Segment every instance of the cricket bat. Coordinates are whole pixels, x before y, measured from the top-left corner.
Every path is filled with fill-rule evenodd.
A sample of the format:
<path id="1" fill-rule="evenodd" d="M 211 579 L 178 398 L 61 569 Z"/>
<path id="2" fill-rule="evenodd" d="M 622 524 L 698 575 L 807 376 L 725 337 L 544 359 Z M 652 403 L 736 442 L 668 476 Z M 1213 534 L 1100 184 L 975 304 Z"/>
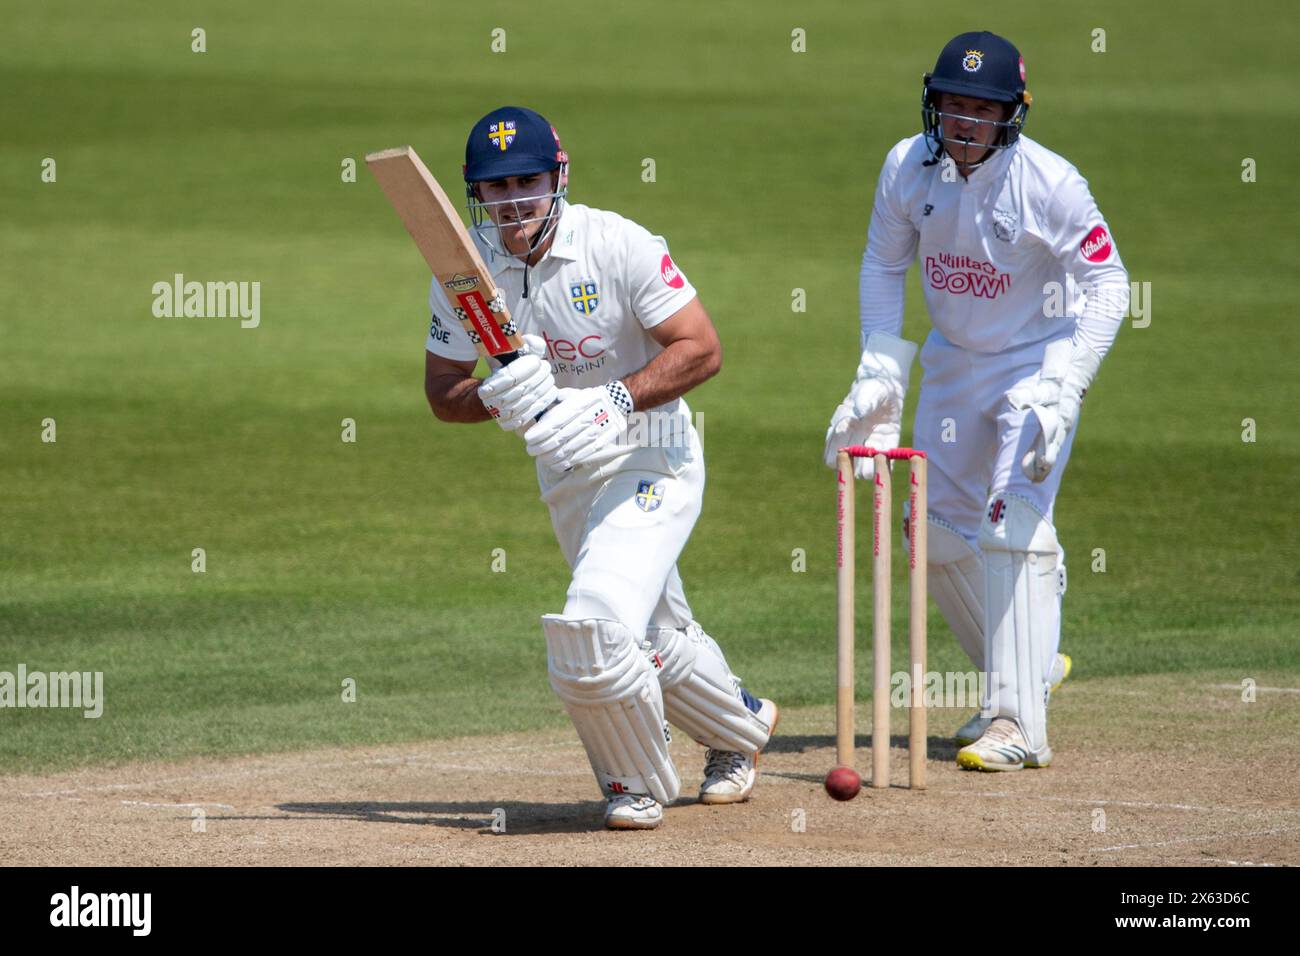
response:
<path id="1" fill-rule="evenodd" d="M 504 365 L 516 359 L 524 345 L 502 296 L 453 204 L 412 147 L 407 146 L 370 153 L 364 158 L 442 288 L 468 335 L 483 356 L 493 358 Z"/>

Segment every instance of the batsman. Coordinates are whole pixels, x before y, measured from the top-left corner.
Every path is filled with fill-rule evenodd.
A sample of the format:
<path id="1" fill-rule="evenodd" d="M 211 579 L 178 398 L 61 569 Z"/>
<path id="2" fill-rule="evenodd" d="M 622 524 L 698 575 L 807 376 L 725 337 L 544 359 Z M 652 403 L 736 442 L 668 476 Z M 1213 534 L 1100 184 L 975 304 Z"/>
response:
<path id="1" fill-rule="evenodd" d="M 850 444 L 897 448 L 915 343 L 902 339 L 905 273 L 918 260 L 924 299 L 932 325 L 919 355 L 923 371 L 911 442 L 929 456 L 928 576 L 930 594 L 970 659 L 988 678 L 981 711 L 958 730 L 957 764 L 967 769 L 1003 772 L 1050 765 L 1046 709 L 1050 693 L 1069 672 L 1070 659 L 1059 653 L 1062 598 L 1066 589 L 1065 558 L 1053 522 L 1054 506 L 1075 437 L 1082 402 L 1128 311 L 1129 281 L 1111 233 L 1080 173 L 1065 159 L 1022 134 L 1031 103 L 1022 56 L 1011 42 L 990 32 L 962 33 L 946 45 L 923 82 L 922 131 L 891 148 L 879 175 L 860 274 L 860 366 L 849 394 L 833 415 L 826 441 L 826 463 L 834 468 L 836 449 Z M 874 464 L 867 458 L 856 460 L 857 477 L 869 478 Z"/>
<path id="2" fill-rule="evenodd" d="M 695 621 L 676 564 L 700 512 L 705 478 L 703 452 L 684 395 L 719 371 L 722 347 L 709 316 L 661 237 L 614 213 L 567 202 L 568 158 L 552 125 L 532 110 L 503 106 L 479 120 L 466 144 L 464 175 L 475 241 L 528 347 L 523 355 L 503 365 L 492 361 L 487 379 L 475 378 L 477 350 L 435 278 L 430 291 L 431 327 L 426 343 L 426 396 L 435 415 L 444 422 L 494 422 L 519 437 L 534 460 L 541 493 L 572 576 L 562 613 L 542 616 L 550 682 L 573 721 L 606 800 L 605 824 L 613 829 L 653 829 L 679 794 L 680 781 L 668 749 L 668 720 L 708 748 L 700 801 L 731 804 L 748 799 L 756 783 L 756 761 L 778 720 L 777 706 L 744 690 L 714 639 Z"/>

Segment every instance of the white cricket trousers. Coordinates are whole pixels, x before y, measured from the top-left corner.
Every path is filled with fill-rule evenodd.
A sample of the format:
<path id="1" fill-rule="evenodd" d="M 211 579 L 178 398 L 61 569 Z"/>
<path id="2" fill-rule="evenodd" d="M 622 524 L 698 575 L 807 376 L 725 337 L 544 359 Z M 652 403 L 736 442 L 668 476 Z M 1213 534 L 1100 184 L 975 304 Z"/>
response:
<path id="1" fill-rule="evenodd" d="M 938 331 L 930 331 L 920 355 L 923 373 L 913 430 L 913 446 L 928 453 L 928 513 L 951 525 L 976 549 L 981 521 L 991 495 L 1010 491 L 1029 499 L 1048 521 L 1052 521 L 1054 504 L 1070 455 L 1078 423 L 1066 441 L 1053 470 L 1042 483 L 1031 482 L 1019 464 L 1040 433 L 1036 418 L 1027 410 L 1013 410 L 1006 398 L 1008 391 L 1034 378 L 1040 370 L 1047 340 L 996 353 L 973 352 L 948 342 Z"/>
<path id="2" fill-rule="evenodd" d="M 619 621 L 636 634 L 643 635 L 650 624 L 681 629 L 693 620 L 676 565 L 701 510 L 705 471 L 702 449 L 685 401 L 678 400 L 676 427 L 662 429 L 663 446 L 641 447 L 603 466 L 580 468 L 561 476 L 539 469 L 539 483 L 560 547 L 573 572 L 563 615 L 575 619 L 600 618 Z"/>

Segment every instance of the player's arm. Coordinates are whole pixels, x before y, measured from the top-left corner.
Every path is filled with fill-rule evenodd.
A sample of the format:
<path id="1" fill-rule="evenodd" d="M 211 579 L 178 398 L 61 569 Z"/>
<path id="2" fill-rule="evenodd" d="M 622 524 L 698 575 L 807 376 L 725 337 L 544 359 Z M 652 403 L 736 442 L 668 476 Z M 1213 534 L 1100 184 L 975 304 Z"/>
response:
<path id="1" fill-rule="evenodd" d="M 430 295 L 431 326 L 425 345 L 425 395 L 437 419 L 450 422 L 473 423 L 494 419 L 503 429 L 522 433 L 555 399 L 557 391 L 550 365 L 541 357 L 546 351 L 541 340 L 530 336 L 523 336 L 523 349 L 519 357 L 499 367 L 486 380 L 472 377 L 478 361 L 478 347 L 472 342 L 435 279 L 431 284 Z"/>
<path id="2" fill-rule="evenodd" d="M 590 388 L 560 390 L 560 399 L 525 435 L 527 451 L 552 470 L 560 471 L 598 461 L 624 440 L 632 412 L 645 412 L 674 400 L 718 372 L 721 366 L 721 347 L 715 330 L 687 277 L 674 264 L 663 239 L 632 223 L 623 230 L 625 274 L 630 312 L 663 350 L 638 370 L 621 379 Z"/>
<path id="3" fill-rule="evenodd" d="M 462 361 L 448 358 L 425 351 L 425 394 L 433 413 L 439 420 L 449 422 L 474 423 L 488 420 L 491 416 L 477 393 L 482 381 L 472 375 L 478 360 Z"/>
<path id="4" fill-rule="evenodd" d="M 917 253 L 919 233 L 908 217 L 901 198 L 907 149 L 905 140 L 888 153 L 879 175 L 859 278 L 860 362 L 848 394 L 834 412 L 825 438 L 824 462 L 833 469 L 838 468 L 838 449 L 848 445 L 865 445 L 879 449 L 893 449 L 900 444 L 903 407 L 916 345 L 901 338 L 904 313 L 905 275 Z M 874 470 L 873 459 L 866 457 L 854 459 L 854 471 L 859 479 L 870 479 Z"/>
<path id="5" fill-rule="evenodd" d="M 697 297 L 692 294 L 687 303 L 646 330 L 664 349 L 640 369 L 621 379 L 592 388 L 560 390 L 561 399 L 525 436 L 529 452 L 554 470 L 564 470 L 596 460 L 605 450 L 621 442 L 628 426 L 628 416 L 634 411 L 645 412 L 676 399 L 717 373 L 721 366 L 721 347 L 715 328 Z"/>
<path id="6" fill-rule="evenodd" d="M 667 319 L 649 329 L 649 333 L 664 349 L 642 368 L 622 379 L 636 409 L 646 410 L 660 406 L 681 396 L 718 373 L 722 362 L 721 343 L 709 316 L 697 297 Z"/>
<path id="7" fill-rule="evenodd" d="M 901 184 L 906 153 L 899 144 L 889 153 L 882 167 L 877 183 L 868 231 L 868 237 L 860 268 L 859 291 L 860 348 L 866 349 L 872 332 L 882 332 L 894 337 L 901 336 L 904 315 L 905 275 L 917 253 L 919 233 L 907 217 L 901 202 Z"/>
<path id="8" fill-rule="evenodd" d="M 558 392 L 550 366 L 542 356 L 544 349 L 541 338 L 525 335 L 523 339 L 524 347 L 518 358 L 499 367 L 486 380 L 472 376 L 478 360 L 449 358 L 426 349 L 425 394 L 433 412 L 441 421 L 471 423 L 494 419 L 504 430 L 522 433 L 556 400 Z"/>
<path id="9" fill-rule="evenodd" d="M 1073 339 L 1101 357 L 1105 355 L 1115 340 L 1129 307 L 1129 279 L 1108 225 L 1101 214 L 1085 180 L 1073 168 L 1047 199 L 1043 214 L 1045 238 L 1058 261 L 1086 291 L 1086 302 Z"/>
<path id="10" fill-rule="evenodd" d="M 484 381 L 472 376 L 478 362 L 478 350 L 470 339 L 436 278 L 431 281 L 428 301 L 431 318 L 429 333 L 425 343 L 425 394 L 433 414 L 441 421 L 467 423 L 475 423 L 487 420 L 492 417 L 477 392 Z"/>
<path id="11" fill-rule="evenodd" d="M 1084 180 L 1073 169 L 1047 199 L 1042 215 L 1045 239 L 1062 265 L 1086 291 L 1086 301 L 1071 338 L 1048 344 L 1037 380 L 1008 394 L 1013 407 L 1030 409 L 1038 420 L 1042 435 L 1022 460 L 1022 468 L 1031 481 L 1043 481 L 1051 471 L 1078 418 L 1081 403 L 1120 328 L 1129 305 L 1128 277 L 1109 230 Z"/>

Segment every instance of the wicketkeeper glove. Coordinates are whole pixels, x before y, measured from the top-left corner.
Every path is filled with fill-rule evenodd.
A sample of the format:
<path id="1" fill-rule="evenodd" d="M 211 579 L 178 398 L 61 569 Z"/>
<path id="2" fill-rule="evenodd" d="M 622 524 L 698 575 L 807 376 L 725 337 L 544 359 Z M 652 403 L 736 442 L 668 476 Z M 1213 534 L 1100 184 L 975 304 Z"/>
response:
<path id="1" fill-rule="evenodd" d="M 1042 368 L 1035 380 L 1008 393 L 1008 399 L 1013 408 L 1031 410 L 1038 420 L 1041 430 L 1034 447 L 1021 459 L 1022 470 L 1031 481 L 1041 482 L 1049 475 L 1065 442 L 1076 423 L 1082 399 L 1100 367 L 1101 357 L 1088 346 L 1068 340 L 1059 340 L 1046 346 Z"/>
<path id="2" fill-rule="evenodd" d="M 915 344 L 888 333 L 877 331 L 869 335 L 854 382 L 846 398 L 836 409 L 826 435 L 825 463 L 833 469 L 837 467 L 837 453 L 840 448 L 852 445 L 866 445 L 883 451 L 899 447 L 904 399 L 908 386 L 910 367 L 916 351 Z M 860 479 L 870 479 L 874 473 L 874 461 L 870 458 L 858 458 L 854 460 L 855 476 Z"/>

